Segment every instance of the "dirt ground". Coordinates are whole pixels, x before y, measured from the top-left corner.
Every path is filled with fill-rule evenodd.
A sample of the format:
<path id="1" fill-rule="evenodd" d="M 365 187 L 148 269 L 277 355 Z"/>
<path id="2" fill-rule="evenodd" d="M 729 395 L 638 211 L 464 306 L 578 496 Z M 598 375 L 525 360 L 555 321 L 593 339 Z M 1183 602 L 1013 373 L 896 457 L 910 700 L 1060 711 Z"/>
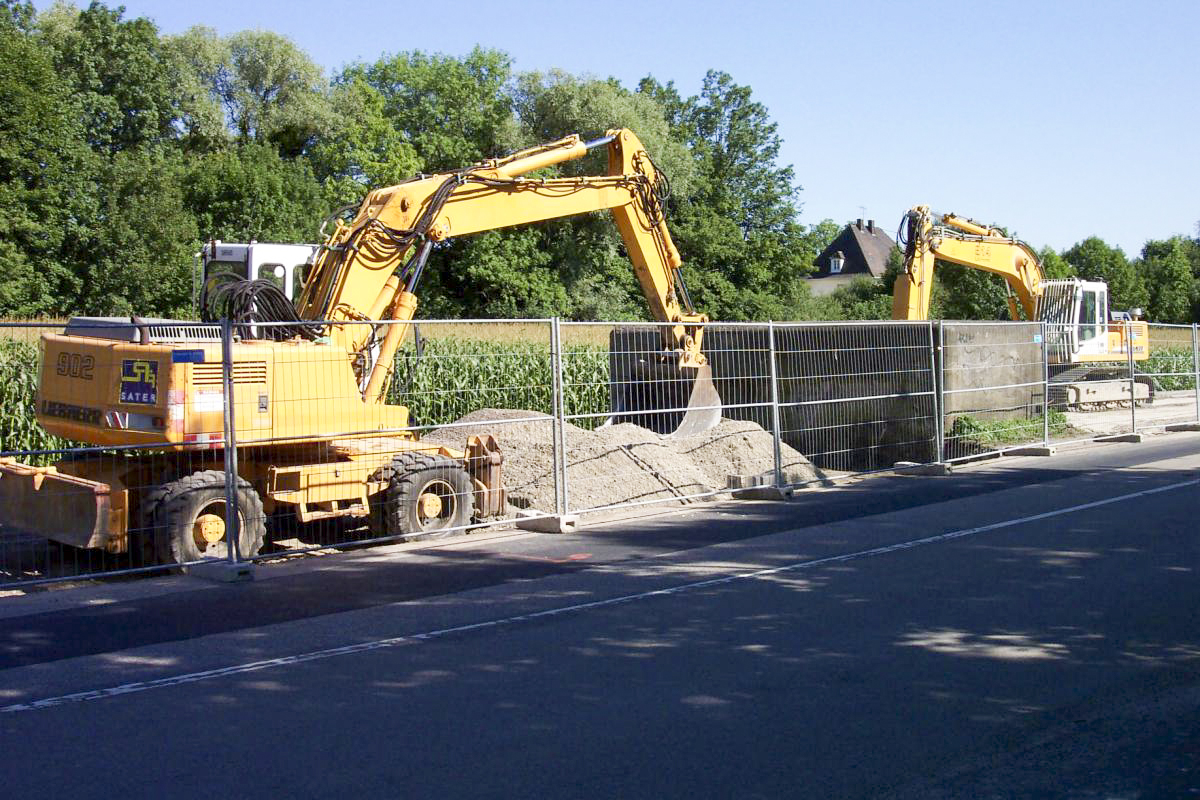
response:
<path id="1" fill-rule="evenodd" d="M 716 491 L 748 485 L 753 476 L 769 476 L 774 467 L 772 434 L 752 422 L 722 420 L 718 426 L 700 435 L 675 439 L 628 423 L 587 430 L 568 423 L 564 425 L 569 510 L 575 511 L 606 507 L 625 503 L 676 498 L 681 502 Z M 464 417 L 454 425 L 432 431 L 422 439 L 459 447 L 470 434 L 494 433 L 504 455 L 503 478 L 512 506 L 550 513 L 556 511 L 553 457 L 554 418 L 535 411 L 484 409 Z M 781 456 L 785 482 L 792 483 L 820 480 L 822 476 L 800 453 L 782 444 Z"/>

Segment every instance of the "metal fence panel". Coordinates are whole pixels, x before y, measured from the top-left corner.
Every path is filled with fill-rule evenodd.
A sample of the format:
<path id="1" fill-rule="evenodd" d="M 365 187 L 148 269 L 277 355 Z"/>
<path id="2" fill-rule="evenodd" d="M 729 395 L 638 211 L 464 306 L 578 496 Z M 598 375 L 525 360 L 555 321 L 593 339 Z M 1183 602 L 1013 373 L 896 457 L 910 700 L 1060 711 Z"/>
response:
<path id="1" fill-rule="evenodd" d="M 776 329 L 782 440 L 821 471 L 822 476 L 889 469 L 899 462 L 932 462 L 938 460 L 937 391 L 934 363 L 931 357 L 932 335 L 929 323 L 880 323 L 780 324 Z"/>
<path id="2" fill-rule="evenodd" d="M 1091 440 L 1100 437 L 1129 434 L 1134 431 L 1135 423 L 1131 407 L 1131 392 L 1138 390 L 1130 375 L 1130 354 L 1123 344 L 1112 347 L 1107 341 L 1130 335 L 1124 326 L 1118 324 L 1091 327 L 1069 324 L 1046 324 L 1048 346 L 1048 395 L 1052 418 L 1060 422 L 1051 429 L 1051 441 L 1061 444 Z M 1106 359 L 1099 354 L 1107 350 L 1115 351 Z"/>
<path id="3" fill-rule="evenodd" d="M 264 406 L 270 409 L 273 423 L 257 437 L 239 436 L 239 473 L 265 494 L 264 512 L 272 532 L 263 558 L 350 544 L 431 538 L 510 520 L 514 514 L 534 516 L 555 513 L 555 374 L 551 323 L 547 320 L 512 321 L 398 322 L 339 322 L 332 337 L 335 344 L 276 348 L 271 399 L 265 402 L 253 395 L 244 396 L 239 419 L 253 418 Z M 395 325 L 407 328 L 377 400 L 370 397 L 369 366 L 348 358 L 340 340 L 364 342 L 363 351 L 373 355 Z M 504 457 L 499 472 L 508 500 L 479 503 L 478 516 L 471 515 L 495 449 Z M 491 503 L 499 513 L 484 515 L 481 509 Z"/>
<path id="4" fill-rule="evenodd" d="M 1139 404 L 1135 409 L 1138 430 L 1162 429 L 1168 426 L 1200 421 L 1200 402 L 1197 391 L 1195 326 L 1149 324 L 1149 357 L 1137 365 L 1137 370 L 1153 382 L 1153 394 L 1149 402 Z"/>
<path id="5" fill-rule="evenodd" d="M 704 397 L 705 370 L 680 365 L 668 325 L 592 323 L 563 323 L 561 327 L 564 382 L 564 464 L 568 511 L 574 513 L 663 503 L 684 504 L 736 490 L 776 485 L 776 440 L 773 423 L 769 325 L 710 324 L 704 328 L 703 350 L 717 397 Z M 784 476 L 812 472 L 799 454 L 781 453 L 778 469 Z M 705 431 L 689 430 L 693 419 L 709 418 L 719 423 Z"/>
<path id="6" fill-rule="evenodd" d="M 1009 448 L 1044 442 L 1048 430 L 1059 431 L 1066 425 L 1060 414 L 1048 413 L 1045 397 L 1044 336 L 1042 323 L 994 322 L 990 323 L 941 321 L 941 370 L 945 448 L 944 459 L 950 461 L 1003 451 Z"/>
<path id="7" fill-rule="evenodd" d="M 224 507 L 223 463 L 216 451 L 223 434 L 219 421 L 204 443 L 188 449 L 164 447 L 164 437 L 178 432 L 179 407 L 169 390 L 171 376 L 185 369 L 208 370 L 214 391 L 221 392 L 220 327 L 150 321 L 75 319 L 66 324 L 0 325 L 0 458 L 5 462 L 0 468 L 0 585 L 28 585 L 45 581 L 159 570 L 165 559 L 188 565 L 212 556 L 205 537 L 221 527 L 211 519 L 211 510 Z M 190 510 L 197 523 L 176 541 L 151 536 L 153 528 L 177 526 Z M 64 330 L 87 339 L 62 339 Z"/>

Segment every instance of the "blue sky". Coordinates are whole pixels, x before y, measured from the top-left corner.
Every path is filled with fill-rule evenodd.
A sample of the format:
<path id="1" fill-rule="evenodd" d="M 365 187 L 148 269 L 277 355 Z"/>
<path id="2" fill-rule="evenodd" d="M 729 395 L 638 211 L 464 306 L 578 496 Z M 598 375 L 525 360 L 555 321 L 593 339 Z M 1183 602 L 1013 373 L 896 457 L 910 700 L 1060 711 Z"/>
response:
<path id="1" fill-rule="evenodd" d="M 1006 226 L 1034 245 L 1064 249 L 1093 234 L 1135 256 L 1146 240 L 1195 233 L 1200 214 L 1200 104 L 1196 100 L 1200 61 L 1200 2 L 1195 0 L 992 2 L 778 2 L 626 2 L 510 2 L 506 0 L 411 3 L 215 0 L 199 3 L 123 0 L 127 17 L 148 16 L 167 34 L 202 23 L 225 35 L 243 29 L 268 29 L 290 37 L 331 74 L 347 63 L 407 50 L 463 55 L 476 44 L 508 52 L 517 71 L 561 68 L 572 73 L 617 78 L 630 89 L 647 73 L 693 95 L 708 68 L 726 71 L 768 108 L 783 140 L 781 162 L 793 164 L 802 192 L 801 223 L 872 217 L 890 233 L 906 208 L 918 203 Z"/>

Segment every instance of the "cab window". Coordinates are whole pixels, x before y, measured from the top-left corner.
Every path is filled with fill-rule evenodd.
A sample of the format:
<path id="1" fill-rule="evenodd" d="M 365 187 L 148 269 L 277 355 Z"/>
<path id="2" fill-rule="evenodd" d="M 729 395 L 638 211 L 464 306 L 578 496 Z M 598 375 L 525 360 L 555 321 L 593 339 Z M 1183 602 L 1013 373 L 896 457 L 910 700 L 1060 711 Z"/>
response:
<path id="1" fill-rule="evenodd" d="M 229 274 L 245 278 L 246 263 L 237 261 L 208 260 L 204 265 L 204 277 L 206 281 L 211 278 L 217 275 Z"/>
<path id="2" fill-rule="evenodd" d="M 259 267 L 257 278 L 261 280 L 269 281 L 281 290 L 285 287 L 284 279 L 286 275 L 286 270 L 284 266 L 280 264 L 263 264 Z"/>
<path id="3" fill-rule="evenodd" d="M 1099 305 L 1097 292 L 1085 290 L 1082 295 L 1080 314 L 1080 340 L 1088 340 L 1095 338 L 1099 333 Z"/>
<path id="4" fill-rule="evenodd" d="M 299 298 L 310 273 L 312 265 L 308 263 L 304 263 L 296 266 L 293 270 L 292 277 L 293 277 L 292 298 Z"/>

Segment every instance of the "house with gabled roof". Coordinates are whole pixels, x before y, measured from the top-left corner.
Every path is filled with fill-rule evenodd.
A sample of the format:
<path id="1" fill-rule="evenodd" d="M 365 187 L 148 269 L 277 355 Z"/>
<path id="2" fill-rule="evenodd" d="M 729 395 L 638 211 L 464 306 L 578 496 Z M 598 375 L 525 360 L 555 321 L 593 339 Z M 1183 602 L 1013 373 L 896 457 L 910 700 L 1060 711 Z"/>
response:
<path id="1" fill-rule="evenodd" d="M 858 219 L 855 223 L 846 226 L 813 262 L 818 270 L 809 275 L 810 287 L 814 295 L 826 295 L 860 277 L 879 279 L 885 271 L 890 253 L 896 245 L 890 237 L 871 220 Z"/>

